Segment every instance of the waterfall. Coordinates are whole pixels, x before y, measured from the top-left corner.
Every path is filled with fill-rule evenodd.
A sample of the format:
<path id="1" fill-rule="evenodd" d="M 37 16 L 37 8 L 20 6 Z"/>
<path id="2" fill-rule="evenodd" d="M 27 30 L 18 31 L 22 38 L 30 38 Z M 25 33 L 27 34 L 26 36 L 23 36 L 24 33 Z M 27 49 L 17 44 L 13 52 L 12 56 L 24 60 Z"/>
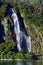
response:
<path id="1" fill-rule="evenodd" d="M 7 13 L 9 17 L 11 17 L 13 19 L 13 23 L 14 23 L 14 31 L 16 35 L 16 41 L 17 41 L 17 48 L 19 51 L 21 51 L 22 45 L 25 48 L 26 52 L 31 52 L 31 37 L 30 36 L 28 36 L 25 34 L 25 31 L 20 30 L 20 25 L 19 23 L 21 19 L 19 20 L 17 15 L 12 8 L 9 8 L 9 11 Z M 13 12 L 11 13 L 11 11 Z M 12 14 L 10 15 L 10 13 Z M 9 12 L 10 12 L 10 13 Z M 10 15 L 10 16 L 9 15 Z M 23 30 L 24 30 L 24 29 Z"/>
<path id="2" fill-rule="evenodd" d="M 20 34 L 20 29 L 17 16 L 16 13 L 15 14 L 13 10 L 12 9 L 13 13 L 11 16 L 14 22 L 14 31 L 16 34 L 16 39 L 18 44 L 17 45 L 18 50 L 20 51 L 21 50 L 20 41 L 20 37 L 19 32 Z"/>

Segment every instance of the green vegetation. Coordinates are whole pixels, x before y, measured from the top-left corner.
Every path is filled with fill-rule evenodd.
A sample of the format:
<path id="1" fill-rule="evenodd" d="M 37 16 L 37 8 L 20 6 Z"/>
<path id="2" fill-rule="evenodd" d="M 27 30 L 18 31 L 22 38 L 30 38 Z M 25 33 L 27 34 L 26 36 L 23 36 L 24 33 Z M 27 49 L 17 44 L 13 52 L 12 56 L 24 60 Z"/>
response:
<path id="1" fill-rule="evenodd" d="M 27 25 L 27 31 L 31 37 L 34 42 L 34 44 L 32 41 L 32 52 L 40 54 L 41 52 L 43 55 L 43 38 L 42 40 L 43 36 L 43 9 L 40 5 L 39 3 L 28 4 L 23 2 L 18 3 L 20 2 L 13 4 L 14 10 L 16 13 L 17 11 L 17 6 L 20 10 L 21 14 L 22 14 Z M 5 38 L 5 42 L 0 44 L 0 58 L 13 58 L 13 59 L 17 58 L 18 60 L 18 58 L 23 59 L 28 59 L 32 57 L 32 54 L 30 53 L 25 53 L 23 49 L 22 51 L 16 53 L 14 50 L 15 45 L 16 47 L 16 42 L 13 41 L 11 35 L 11 34 L 8 35 L 11 37 Z M 0 7 L 0 20 L 3 20 L 5 18 L 5 14 L 6 4 L 5 2 L 4 5 Z M 11 33 L 10 29 L 9 28 L 8 26 L 8 34 L 10 32 Z M 12 3 L 11 2 L 11 4 L 12 4 Z"/>
<path id="2" fill-rule="evenodd" d="M 13 40 L 10 41 L 10 40 L 4 43 L 0 44 L 0 59 L 10 59 L 8 58 L 15 59 L 26 59 L 31 58 L 32 54 L 31 56 L 31 52 L 30 54 L 28 53 L 24 53 L 23 49 L 19 52 L 17 52 L 14 50 L 16 45 L 17 44 L 12 41 Z M 11 44 L 11 42 L 12 42 L 12 43 Z"/>
<path id="3" fill-rule="evenodd" d="M 21 11 L 23 14 L 27 24 L 34 24 L 38 30 L 42 35 L 43 37 L 43 8 L 39 5 L 41 4 L 37 3 L 29 4 L 30 5 L 21 3 L 17 5 L 19 6 Z"/>

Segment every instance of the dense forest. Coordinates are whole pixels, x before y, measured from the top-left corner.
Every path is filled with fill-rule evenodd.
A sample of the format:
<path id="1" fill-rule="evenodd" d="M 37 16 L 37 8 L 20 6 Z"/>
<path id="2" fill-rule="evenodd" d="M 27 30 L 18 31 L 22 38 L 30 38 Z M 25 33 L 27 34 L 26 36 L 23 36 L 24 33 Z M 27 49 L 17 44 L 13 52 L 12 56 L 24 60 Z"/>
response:
<path id="1" fill-rule="evenodd" d="M 6 58 L 9 59 L 9 58 L 15 59 L 16 58 L 16 59 L 19 59 L 20 58 L 20 59 L 31 59 L 36 54 L 36 55 L 38 54 L 39 55 L 41 56 L 41 58 L 43 58 L 43 5 L 42 5 L 42 1 L 40 5 L 40 2 L 26 3 L 25 2 L 16 2 L 16 3 L 14 3 L 10 1 L 9 3 L 13 6 L 14 10 L 17 13 L 18 10 L 17 9 L 19 8 L 20 12 L 24 19 L 26 24 L 26 28 L 29 35 L 31 36 L 32 39 L 32 50 L 31 50 L 31 53 L 25 53 L 25 50 L 23 49 L 20 52 L 16 51 L 16 44 L 18 43 L 16 42 L 12 39 L 12 32 L 11 32 L 10 27 L 11 27 L 11 25 L 7 25 L 7 27 L 6 30 L 8 31 L 6 33 L 5 35 L 3 31 L 4 30 L 4 28 L 1 22 L 3 22 L 5 27 L 6 27 L 6 23 L 5 23 L 8 20 L 6 19 L 7 17 L 5 17 L 5 10 L 6 10 L 6 7 L 8 2 L 4 2 L 4 3 L 3 2 L 0 2 L 0 34 L 2 33 L 2 36 L 3 36 L 3 42 L 0 41 L 0 60 L 1 58 L 4 58 L 4 59 Z M 1 37 L 1 35 L 0 35 L 0 40 L 1 40 L 2 37 Z M 1 29 L 1 28 L 3 28 Z M 6 0 L 7 1 L 7 0 Z M 1 25 L 2 25 L 2 26 Z M 3 30 L 2 30 L 3 29 Z M 2 32 L 1 31 L 2 31 Z M 34 53 L 34 54 L 33 54 Z"/>

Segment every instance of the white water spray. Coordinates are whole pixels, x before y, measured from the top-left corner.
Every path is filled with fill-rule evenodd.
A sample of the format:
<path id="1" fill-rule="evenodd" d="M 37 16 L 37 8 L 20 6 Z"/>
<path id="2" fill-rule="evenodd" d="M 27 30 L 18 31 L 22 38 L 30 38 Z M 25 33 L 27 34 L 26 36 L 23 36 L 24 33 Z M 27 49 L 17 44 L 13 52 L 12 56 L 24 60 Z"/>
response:
<path id="1" fill-rule="evenodd" d="M 14 26 L 14 31 L 16 34 L 17 46 L 17 47 L 20 52 L 21 48 L 22 42 L 23 41 L 24 46 L 27 52 L 31 52 L 31 37 L 29 36 L 27 37 L 24 32 L 23 33 L 20 29 L 18 18 L 16 14 L 12 8 L 13 14 L 11 16 L 12 20 L 13 18 Z M 23 39 L 24 37 L 24 41 Z"/>

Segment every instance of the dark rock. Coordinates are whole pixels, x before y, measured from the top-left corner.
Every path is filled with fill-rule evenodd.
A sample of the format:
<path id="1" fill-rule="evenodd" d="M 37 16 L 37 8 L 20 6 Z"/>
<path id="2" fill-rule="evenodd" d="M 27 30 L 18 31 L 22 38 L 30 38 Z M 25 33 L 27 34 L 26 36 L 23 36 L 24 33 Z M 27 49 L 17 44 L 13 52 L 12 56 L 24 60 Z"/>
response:
<path id="1" fill-rule="evenodd" d="M 32 58 L 34 60 L 39 60 L 39 56 L 33 53 Z"/>
<path id="2" fill-rule="evenodd" d="M 2 24 L 0 20 L 0 43 L 4 42 L 3 36 L 4 38 L 5 35 L 4 26 Z"/>

